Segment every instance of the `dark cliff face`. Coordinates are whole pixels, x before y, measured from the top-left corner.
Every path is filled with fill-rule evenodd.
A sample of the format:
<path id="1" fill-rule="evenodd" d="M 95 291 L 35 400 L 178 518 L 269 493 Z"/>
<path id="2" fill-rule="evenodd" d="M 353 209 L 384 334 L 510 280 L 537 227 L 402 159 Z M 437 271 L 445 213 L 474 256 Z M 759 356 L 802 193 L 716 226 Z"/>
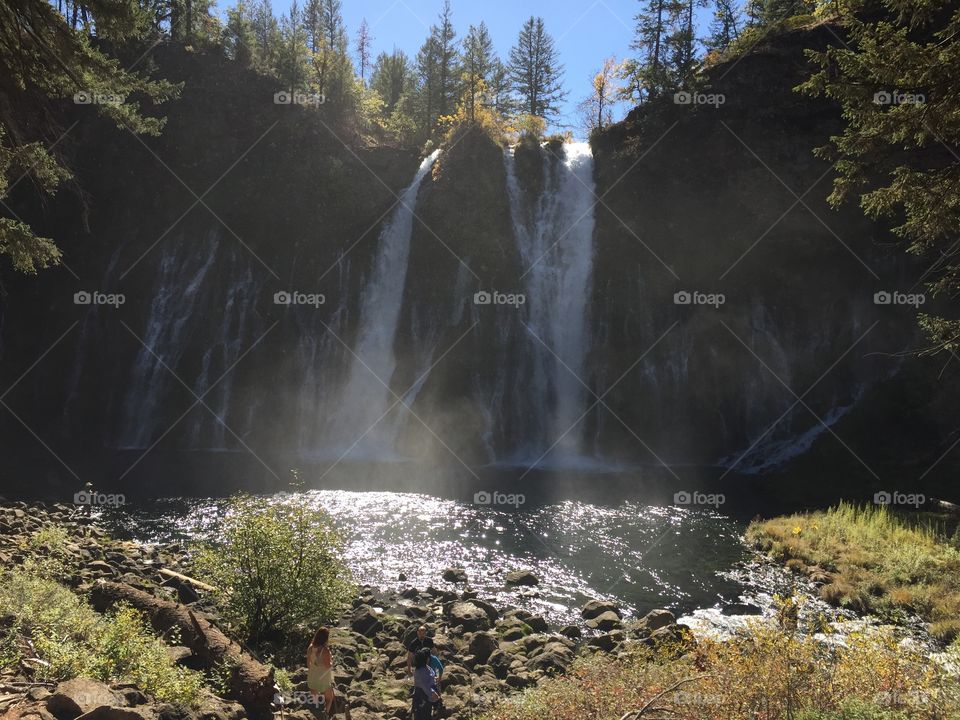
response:
<path id="1" fill-rule="evenodd" d="M 12 408 L 1 421 L 10 462 L 3 482 L 41 475 L 40 488 L 92 478 L 105 485 L 148 487 L 147 493 L 190 492 L 198 476 L 211 475 L 205 493 L 229 484 L 234 460 L 242 456 L 264 485 L 281 486 L 292 460 L 321 450 L 340 416 L 339 391 L 353 361 L 363 290 L 373 273 L 381 230 L 417 169 L 413 152 L 359 147 L 328 107 L 317 113 L 274 103 L 270 83 L 219 60 L 168 52 L 159 58 L 164 75 L 188 80 L 183 99 L 165 108 L 170 121 L 162 138 L 139 140 L 80 114 L 77 168 L 90 200 L 89 232 L 79 230 L 79 203 L 67 193 L 43 209 L 21 196 L 17 208 L 63 245 L 68 266 L 33 278 L 6 277 L 0 317 L 0 366 L 9 385 L 41 358 L 4 400 Z M 918 267 L 854 206 L 835 211 L 825 205 L 832 173 L 811 152 L 840 126 L 836 110 L 792 91 L 808 72 L 801 49 L 828 40 L 824 29 L 787 35 L 711 72 L 703 98 L 723 103 L 646 105 L 594 140 L 595 220 L 590 291 L 572 304 L 588 313 L 582 452 L 618 466 L 721 463 L 833 492 L 841 475 L 854 498 L 905 469 L 934 488 L 956 467 L 949 453 L 929 474 L 925 469 L 948 448 L 954 380 L 937 380 L 940 366 L 901 355 L 920 344 L 913 306 L 874 304 L 876 292 L 914 291 Z M 477 304 L 476 292 L 525 293 L 529 279 L 514 230 L 511 197 L 524 215 L 557 177 L 563 150 L 524 143 L 515 150 L 513 196 L 503 148 L 475 128 L 453 136 L 419 190 L 393 353 L 396 367 L 386 383 L 408 405 L 395 438 L 400 453 L 434 461 L 438 478 L 506 458 L 544 422 L 536 393 L 529 306 Z M 124 294 L 121 307 L 74 305 L 75 291 Z M 278 305 L 277 292 L 324 298 L 322 304 Z M 150 461 L 179 452 L 176 472 Z"/>
<path id="2" fill-rule="evenodd" d="M 304 417 L 286 412 L 342 371 L 347 353 L 337 338 L 349 344 L 355 331 L 355 306 L 385 218 L 417 166 L 415 153 L 388 148 L 363 148 L 336 118 L 336 108 L 307 109 L 274 103 L 272 82 L 220 59 L 161 49 L 157 58 L 161 75 L 186 82 L 182 98 L 163 107 L 168 123 L 161 137 L 139 139 L 98 119 L 89 106 L 64 108 L 67 126 L 77 119 L 75 153 L 71 160 L 89 206 L 89 230 L 82 229 L 78 200 L 66 189 L 45 207 L 35 207 L 28 192 L 14 198 L 17 209 L 43 233 L 55 238 L 64 250 L 65 266 L 30 277 L 5 275 L 0 310 L 3 338 L 0 348 L 3 376 L 12 382 L 40 356 L 44 359 L 4 398 L 24 423 L 7 414 L 2 420 L 11 457 L 9 479 L 37 475 L 39 467 L 50 467 L 49 476 L 75 484 L 77 475 L 105 483 L 115 481 L 140 453 L 109 466 L 103 459 L 126 445 L 154 446 L 151 455 L 188 447 L 277 448 L 290 446 L 320 412 Z M 124 295 L 122 306 L 76 305 L 73 296 L 79 291 Z M 320 307 L 276 304 L 275 295 L 282 292 L 325 296 Z M 330 355 L 325 379 L 310 374 L 311 358 Z M 30 433 L 35 431 L 63 462 L 56 461 Z M 138 363 L 151 365 L 149 372 L 136 372 Z"/>
<path id="3" fill-rule="evenodd" d="M 916 328 L 916 306 L 876 304 L 877 292 L 921 293 L 917 280 L 924 265 L 908 257 L 884 228 L 865 219 L 858 206 L 830 209 L 825 202 L 834 174 L 812 152 L 841 127 L 836 108 L 793 91 L 809 72 L 802 49 L 821 46 L 834 38 L 827 27 L 814 30 L 787 34 L 741 58 L 710 70 L 700 99 L 716 104 L 665 104 L 637 109 L 595 142 L 598 179 L 597 251 L 594 308 L 597 325 L 594 353 L 602 357 L 600 391 L 647 352 L 611 394 L 610 407 L 625 423 L 599 416 L 601 443 L 611 451 L 628 447 L 670 460 L 735 460 L 739 469 L 761 469 L 774 475 L 788 467 L 793 454 L 809 457 L 806 479 L 833 475 L 879 486 L 924 455 L 928 467 L 949 444 L 949 417 L 930 403 L 936 395 L 955 392 L 954 382 L 933 380 L 941 365 L 903 355 L 924 344 Z M 674 293 L 697 291 L 725 296 L 721 306 L 676 305 Z M 920 406 L 932 410 L 922 434 L 902 417 Z"/>

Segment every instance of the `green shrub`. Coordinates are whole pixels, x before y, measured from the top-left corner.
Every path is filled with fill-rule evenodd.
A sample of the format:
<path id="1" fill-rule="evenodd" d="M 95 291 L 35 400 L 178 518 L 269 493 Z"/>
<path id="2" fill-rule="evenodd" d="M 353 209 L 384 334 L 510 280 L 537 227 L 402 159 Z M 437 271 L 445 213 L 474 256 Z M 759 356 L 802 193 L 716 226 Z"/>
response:
<path id="1" fill-rule="evenodd" d="M 217 589 L 217 597 L 224 616 L 236 630 L 245 634 L 250 641 L 257 642 L 272 634 L 290 632 L 302 625 L 314 626 L 331 622 L 352 596 L 354 589 L 349 570 L 342 559 L 343 541 L 324 511 L 309 506 L 305 498 L 277 502 L 250 496 L 238 496 L 233 499 L 224 522 L 220 542 L 198 547 L 194 559 L 195 573 Z"/>
<path id="2" fill-rule="evenodd" d="M 37 665 L 37 674 L 40 680 L 58 681 L 80 676 L 90 677 L 107 682 L 130 682 L 161 701 L 192 705 L 197 703 L 203 684 L 200 674 L 176 666 L 169 658 L 165 644 L 155 636 L 139 612 L 122 605 L 108 615 L 99 615 L 72 592 L 54 581 L 22 569 L 6 572 L 0 580 L 0 615 L 8 619 L 0 643 L 0 657 L 6 667 L 22 660 L 18 640 L 22 637 L 30 640 L 43 663 Z"/>

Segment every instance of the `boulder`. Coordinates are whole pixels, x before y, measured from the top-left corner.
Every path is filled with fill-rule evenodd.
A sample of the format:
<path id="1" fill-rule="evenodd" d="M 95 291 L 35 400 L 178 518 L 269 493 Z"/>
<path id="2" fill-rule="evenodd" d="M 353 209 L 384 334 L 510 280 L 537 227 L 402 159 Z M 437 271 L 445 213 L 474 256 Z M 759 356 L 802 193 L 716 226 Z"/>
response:
<path id="1" fill-rule="evenodd" d="M 539 585 L 539 578 L 530 570 L 516 570 L 507 572 L 504 578 L 507 585 L 518 586 L 534 586 Z"/>
<path id="2" fill-rule="evenodd" d="M 565 653 L 551 650 L 539 653 L 536 657 L 529 659 L 526 664 L 527 669 L 531 671 L 538 670 L 547 674 L 554 674 L 565 673 L 568 669 L 572 658 L 569 652 Z"/>
<path id="3" fill-rule="evenodd" d="M 509 674 L 513 659 L 511 656 L 502 650 L 497 649 L 488 658 L 487 663 L 491 668 L 498 679 L 506 679 Z"/>
<path id="4" fill-rule="evenodd" d="M 618 614 L 612 611 L 606 611 L 586 621 L 586 626 L 591 629 L 598 630 L 606 632 L 621 628 L 621 620 Z"/>
<path id="5" fill-rule="evenodd" d="M 448 612 L 449 621 L 452 626 L 461 627 L 464 631 L 469 632 L 483 631 L 490 629 L 491 624 L 488 616 L 485 610 L 475 604 L 472 602 L 456 602 L 451 605 Z"/>
<path id="6" fill-rule="evenodd" d="M 150 708 L 139 708 L 135 709 L 131 708 L 114 706 L 100 706 L 80 716 L 77 720 L 156 720 L 156 714 Z"/>
<path id="7" fill-rule="evenodd" d="M 124 699 L 104 684 L 94 680 L 82 678 L 76 678 L 59 683 L 54 691 L 45 701 L 46 709 L 59 720 L 73 720 L 92 711 L 99 707 L 123 706 Z"/>
<path id="8" fill-rule="evenodd" d="M 468 577 L 465 569 L 461 568 L 455 568 L 451 567 L 444 570 L 442 575 L 442 579 L 447 582 L 463 584 L 468 582 Z"/>
<path id="9" fill-rule="evenodd" d="M 656 630 L 676 623 L 676 619 L 673 613 L 664 609 L 654 609 L 648 613 L 635 624 L 636 630 L 645 629 L 651 633 Z"/>
<path id="10" fill-rule="evenodd" d="M 499 642 L 497 638 L 493 633 L 487 632 L 477 632 L 470 638 L 468 646 L 468 652 L 474 656 L 479 664 L 486 664 L 493 653 L 498 650 Z"/>
<path id="11" fill-rule="evenodd" d="M 560 630 L 560 634 L 566 637 L 575 640 L 581 639 L 582 635 L 581 630 L 577 626 L 573 625 L 566 625 Z"/>
<path id="12" fill-rule="evenodd" d="M 610 601 L 593 599 L 587 602 L 581 609 L 581 616 L 586 620 L 593 619 L 605 613 L 615 613 L 617 617 L 622 619 L 622 615 L 618 607 Z"/>
<path id="13" fill-rule="evenodd" d="M 624 634 L 619 631 L 608 632 L 588 639 L 588 645 L 606 652 L 611 652 L 624 641 Z"/>
<path id="14" fill-rule="evenodd" d="M 369 605 L 361 605 L 354 613 L 351 619 L 351 629 L 355 632 L 367 637 L 374 635 L 381 627 L 381 622 L 379 614 Z"/>

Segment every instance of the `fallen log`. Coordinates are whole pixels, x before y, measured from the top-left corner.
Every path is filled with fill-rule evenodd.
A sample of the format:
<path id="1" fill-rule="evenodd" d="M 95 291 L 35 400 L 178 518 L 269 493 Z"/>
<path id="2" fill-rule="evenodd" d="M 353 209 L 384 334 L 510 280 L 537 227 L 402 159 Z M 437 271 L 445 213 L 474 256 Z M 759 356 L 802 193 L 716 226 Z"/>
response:
<path id="1" fill-rule="evenodd" d="M 185 582 L 207 592 L 215 592 L 216 588 L 213 586 L 178 572 L 164 568 L 160 568 L 158 572 L 165 577 L 172 578 Z"/>
<path id="2" fill-rule="evenodd" d="M 175 628 L 179 631 L 181 645 L 188 647 L 209 669 L 216 666 L 230 668 L 229 698 L 242 704 L 251 718 L 272 717 L 271 706 L 274 695 L 274 669 L 262 664 L 251 656 L 238 644 L 205 619 L 198 617 L 188 608 L 178 603 L 159 598 L 123 583 L 100 580 L 91 588 L 90 597 L 93 607 L 101 612 L 118 603 L 125 603 L 146 614 L 153 628 L 162 635 Z"/>

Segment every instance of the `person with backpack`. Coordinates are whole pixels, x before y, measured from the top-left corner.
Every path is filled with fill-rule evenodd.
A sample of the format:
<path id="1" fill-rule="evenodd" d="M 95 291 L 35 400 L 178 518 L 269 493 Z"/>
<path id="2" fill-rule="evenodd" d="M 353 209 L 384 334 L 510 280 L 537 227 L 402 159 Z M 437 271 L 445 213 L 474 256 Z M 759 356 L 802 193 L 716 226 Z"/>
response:
<path id="1" fill-rule="evenodd" d="M 431 653 L 429 648 L 421 648 L 414 656 L 413 667 L 414 686 L 412 700 L 412 712 L 413 720 L 432 720 L 441 706 L 441 698 L 437 684 L 437 676 L 430 664 Z"/>

